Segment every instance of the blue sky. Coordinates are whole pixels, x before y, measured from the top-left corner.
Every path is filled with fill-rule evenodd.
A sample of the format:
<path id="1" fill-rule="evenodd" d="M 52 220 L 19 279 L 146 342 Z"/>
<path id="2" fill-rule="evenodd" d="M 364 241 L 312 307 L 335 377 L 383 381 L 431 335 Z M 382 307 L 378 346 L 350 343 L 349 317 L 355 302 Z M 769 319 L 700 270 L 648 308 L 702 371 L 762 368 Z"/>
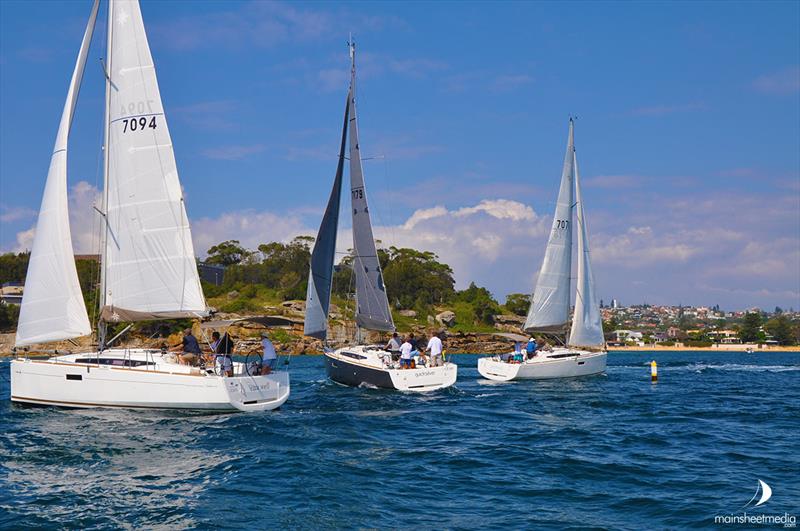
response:
<path id="1" fill-rule="evenodd" d="M 360 123 L 366 175 L 378 237 L 385 243 L 432 249 L 454 267 L 460 287 L 472 279 L 488 287 L 502 300 L 508 292 L 530 292 L 541 261 L 557 189 L 569 115 L 577 115 L 576 140 L 600 297 L 625 303 L 718 304 L 726 308 L 800 306 L 800 8 L 798 2 L 438 3 L 408 2 L 309 3 L 141 1 L 198 252 L 223 239 L 236 238 L 253 248 L 260 243 L 315 232 L 332 182 L 347 80 L 348 58 L 345 42 L 351 30 L 358 45 Z M 61 110 L 91 2 L 16 2 L 0 1 L 0 248 L 7 251 L 28 248 Z M 90 252 L 102 127 L 103 81 L 98 59 L 104 54 L 104 27 L 99 21 L 69 145 L 73 238 L 77 252 Z M 350 221 L 343 216 L 343 249 Z"/>

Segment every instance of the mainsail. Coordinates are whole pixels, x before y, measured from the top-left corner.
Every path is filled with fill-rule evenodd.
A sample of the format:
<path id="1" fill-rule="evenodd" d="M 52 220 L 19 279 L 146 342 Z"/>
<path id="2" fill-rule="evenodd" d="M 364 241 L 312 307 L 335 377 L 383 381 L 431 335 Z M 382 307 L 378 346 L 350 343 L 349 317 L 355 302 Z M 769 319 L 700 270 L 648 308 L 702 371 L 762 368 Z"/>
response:
<path id="1" fill-rule="evenodd" d="M 572 237 L 573 177 L 574 145 L 573 122 L 570 118 L 568 140 L 562 174 L 560 189 L 555 211 L 551 232 L 524 328 L 528 332 L 554 332 L 564 330 L 569 319 L 570 299 L 570 284 Z"/>
<path id="2" fill-rule="evenodd" d="M 354 48 L 351 44 L 351 56 L 352 60 L 350 92 L 349 96 L 351 113 L 350 120 L 350 170 L 354 255 L 353 266 L 355 274 L 357 309 L 356 314 L 356 322 L 358 326 L 369 330 L 390 331 L 395 330 L 388 302 L 374 240 L 369 213 L 361 161 L 355 100 L 355 71 Z"/>
<path id="3" fill-rule="evenodd" d="M 99 0 L 95 0 L 85 32 L 71 80 L 56 139 L 37 222 L 34 242 L 30 257 L 16 335 L 16 346 L 20 347 L 36 343 L 68 339 L 91 334 L 91 329 L 77 274 L 72 245 L 68 211 L 67 180 L 67 159 L 68 137 L 97 15 Z"/>
<path id="4" fill-rule="evenodd" d="M 589 251 L 588 238 L 588 232 L 583 205 L 577 159 L 575 154 L 574 159 L 574 168 L 577 211 L 578 243 L 577 248 L 578 254 L 576 300 L 571 332 L 569 338 L 569 345 L 583 347 L 596 347 L 604 345 L 604 336 L 602 326 L 602 318 L 596 295 Z"/>
<path id="5" fill-rule="evenodd" d="M 191 236 L 170 136 L 165 117 L 153 62 L 137 0 L 110 0 L 109 7 L 108 93 L 105 208 L 106 222 L 103 255 L 102 307 L 101 316 L 104 321 L 130 321 L 198 316 L 207 312 L 199 280 Z"/>
<path id="6" fill-rule="evenodd" d="M 309 272 L 304 327 L 304 334 L 324 340 L 327 334 L 327 322 L 331 291 L 341 194 L 351 95 L 348 91 L 345 111 L 340 150 L 335 179 L 311 257 L 311 264 Z"/>

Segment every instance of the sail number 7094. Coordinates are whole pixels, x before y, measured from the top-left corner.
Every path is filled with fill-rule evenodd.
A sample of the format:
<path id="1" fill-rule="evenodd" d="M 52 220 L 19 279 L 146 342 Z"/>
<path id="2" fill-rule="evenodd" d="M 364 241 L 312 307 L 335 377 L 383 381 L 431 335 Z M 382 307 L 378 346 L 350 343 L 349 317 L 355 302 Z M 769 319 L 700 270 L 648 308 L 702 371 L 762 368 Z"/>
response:
<path id="1" fill-rule="evenodd" d="M 123 124 L 123 133 L 130 131 L 143 130 L 146 128 L 156 129 L 157 126 L 156 117 L 152 116 L 149 121 L 146 117 L 132 118 L 127 118 L 122 120 Z"/>

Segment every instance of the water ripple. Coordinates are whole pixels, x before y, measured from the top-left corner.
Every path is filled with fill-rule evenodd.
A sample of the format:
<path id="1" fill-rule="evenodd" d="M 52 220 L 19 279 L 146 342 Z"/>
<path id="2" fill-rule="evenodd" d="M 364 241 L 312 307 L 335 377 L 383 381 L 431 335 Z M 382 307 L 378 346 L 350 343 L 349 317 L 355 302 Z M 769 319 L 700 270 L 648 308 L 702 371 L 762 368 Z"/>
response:
<path id="1" fill-rule="evenodd" d="M 796 434 L 800 417 L 800 358 L 795 354 L 679 353 L 611 354 L 607 375 L 579 380 L 495 383 L 479 378 L 475 356 L 457 356 L 460 372 L 457 387 L 424 395 L 342 387 L 325 380 L 321 358 L 298 358 L 292 362 L 293 395 L 281 411 L 249 415 L 216 415 L 150 411 L 29 409 L 11 406 L 7 379 L 0 379 L 0 528 L 109 527 L 258 529 L 262 528 L 331 529 L 360 527 L 613 529 L 712 527 L 714 515 L 735 513 L 750 497 L 758 477 L 773 486 L 771 513 L 798 512 L 800 455 Z M 650 357 L 659 360 L 659 384 L 649 383 Z M 1 361 L 0 372 L 8 376 L 8 361 Z"/>

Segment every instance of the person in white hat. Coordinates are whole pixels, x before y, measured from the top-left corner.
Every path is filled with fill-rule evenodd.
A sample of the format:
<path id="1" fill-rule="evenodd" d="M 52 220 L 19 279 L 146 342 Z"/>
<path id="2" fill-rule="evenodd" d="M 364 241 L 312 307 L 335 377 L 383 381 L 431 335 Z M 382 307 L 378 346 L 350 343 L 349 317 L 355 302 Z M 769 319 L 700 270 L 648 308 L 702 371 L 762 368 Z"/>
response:
<path id="1" fill-rule="evenodd" d="M 528 342 L 526 348 L 527 359 L 532 359 L 536 355 L 537 345 L 536 341 L 534 337 L 530 337 Z"/>

